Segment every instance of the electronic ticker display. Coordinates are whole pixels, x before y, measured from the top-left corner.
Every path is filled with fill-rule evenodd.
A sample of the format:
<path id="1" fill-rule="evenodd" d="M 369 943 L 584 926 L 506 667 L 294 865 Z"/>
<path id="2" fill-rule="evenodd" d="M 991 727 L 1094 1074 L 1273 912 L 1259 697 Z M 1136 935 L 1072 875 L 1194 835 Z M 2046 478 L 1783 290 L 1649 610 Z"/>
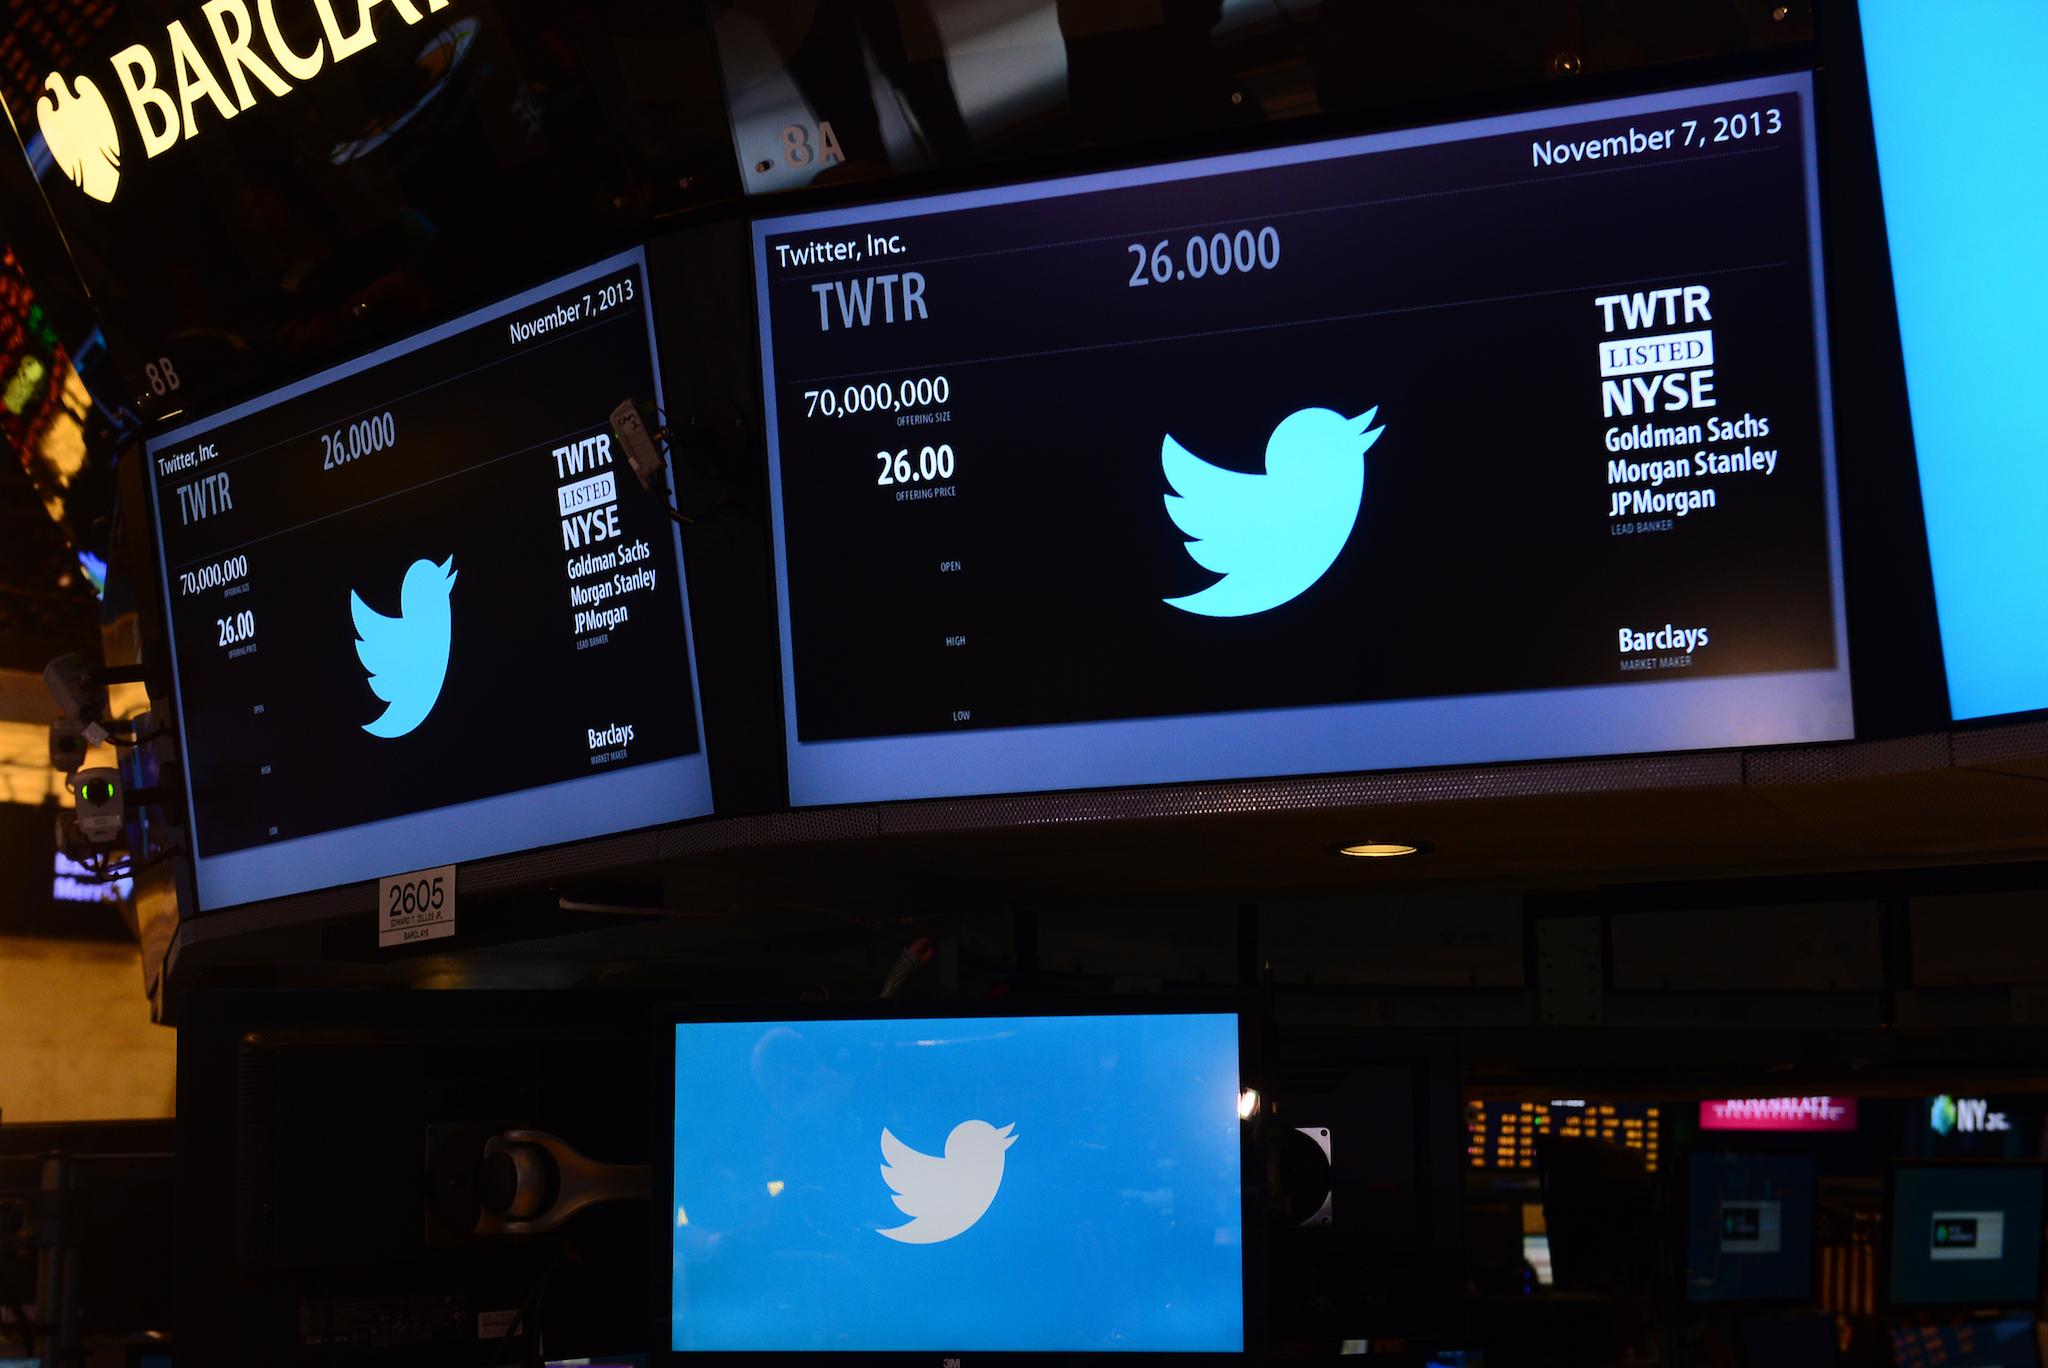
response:
<path id="1" fill-rule="evenodd" d="M 1809 77 L 1798 75 L 1190 162 L 764 220 L 754 225 L 792 798 L 798 804 L 1837 739 L 1852 733 L 1835 508 Z"/>
<path id="2" fill-rule="evenodd" d="M 633 251 L 280 390 L 152 438 L 147 448 L 187 767 L 199 905 L 211 908 L 705 815 L 711 806 L 679 545 L 665 490 L 643 488 L 614 437 L 610 416 L 621 403 L 661 404 L 644 257 Z"/>
<path id="3" fill-rule="evenodd" d="M 1648 1172 L 1658 1171 L 1663 1127 L 1663 1108 L 1655 1104 L 1560 1098 L 1549 1102 L 1470 1099 L 1465 1105 L 1467 1167 L 1478 1169 L 1531 1169 L 1536 1166 L 1538 1142 L 1545 1137 L 1594 1140 L 1641 1152 Z"/>

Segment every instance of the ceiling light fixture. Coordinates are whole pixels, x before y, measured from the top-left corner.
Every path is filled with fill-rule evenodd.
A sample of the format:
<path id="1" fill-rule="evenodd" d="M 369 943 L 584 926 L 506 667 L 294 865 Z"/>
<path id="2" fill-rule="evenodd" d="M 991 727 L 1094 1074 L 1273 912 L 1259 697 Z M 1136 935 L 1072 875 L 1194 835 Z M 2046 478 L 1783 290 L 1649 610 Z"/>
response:
<path id="1" fill-rule="evenodd" d="M 1359 858 L 1392 858 L 1423 853 L 1426 848 L 1419 844 L 1395 841 L 1367 841 L 1342 846 L 1337 850 L 1340 855 Z"/>

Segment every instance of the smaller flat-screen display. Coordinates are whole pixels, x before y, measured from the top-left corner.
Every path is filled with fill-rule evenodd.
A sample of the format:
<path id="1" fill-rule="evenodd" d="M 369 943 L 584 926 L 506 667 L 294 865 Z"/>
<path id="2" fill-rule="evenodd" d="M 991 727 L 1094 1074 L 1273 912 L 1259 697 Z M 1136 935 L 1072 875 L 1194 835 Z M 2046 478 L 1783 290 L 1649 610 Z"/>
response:
<path id="1" fill-rule="evenodd" d="M 1814 1292 L 1815 1179 L 1813 1161 L 1807 1156 L 1696 1152 L 1689 1158 L 1686 1291 L 1691 1302 L 1803 1302 Z"/>
<path id="2" fill-rule="evenodd" d="M 1238 1024 L 1232 1014 L 691 1022 L 675 1026 L 671 1348 L 676 1351 L 1241 1352 L 1244 1346 L 1243 1241 Z"/>
<path id="3" fill-rule="evenodd" d="M 147 453 L 193 823 L 190 847 L 202 910 L 706 815 L 710 804 L 679 541 L 663 492 L 642 488 L 613 439 L 610 416 L 620 403 L 661 404 L 644 258 L 636 251 L 604 261 L 292 385 L 153 436 Z"/>
<path id="4" fill-rule="evenodd" d="M 2030 1165 L 1901 1166 L 1894 1174 L 1890 1213 L 1890 1300 L 1896 1306 L 2035 1306 L 2041 1294 L 2044 1186 L 2048 1184 L 2048 1169 Z"/>

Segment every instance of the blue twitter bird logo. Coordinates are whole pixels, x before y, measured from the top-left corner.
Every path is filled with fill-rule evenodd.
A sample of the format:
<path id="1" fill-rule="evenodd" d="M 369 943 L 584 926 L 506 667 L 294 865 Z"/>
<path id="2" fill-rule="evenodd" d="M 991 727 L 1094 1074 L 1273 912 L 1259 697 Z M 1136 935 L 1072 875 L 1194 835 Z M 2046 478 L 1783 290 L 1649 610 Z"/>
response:
<path id="1" fill-rule="evenodd" d="M 1362 501 L 1365 455 L 1385 429 L 1372 427 L 1376 406 L 1355 419 L 1326 408 L 1306 408 L 1290 414 L 1273 430 L 1266 447 L 1266 475 L 1222 469 L 1195 456 L 1168 434 L 1162 441 L 1163 472 L 1175 492 L 1163 497 L 1169 517 L 1187 538 L 1186 551 L 1197 564 L 1225 578 L 1194 594 L 1163 600 L 1182 611 L 1210 617 L 1241 617 L 1264 612 L 1292 600 L 1317 582 L 1336 560 L 1352 533 Z"/>
<path id="2" fill-rule="evenodd" d="M 450 594 L 456 578 L 452 557 L 438 565 L 425 558 L 416 561 L 407 569 L 401 588 L 400 617 L 389 617 L 370 609 L 353 590 L 350 596 L 358 658 L 368 673 L 371 692 L 389 705 L 383 714 L 362 729 L 385 740 L 401 737 L 418 727 L 435 705 L 444 682 L 450 653 L 452 624 Z"/>

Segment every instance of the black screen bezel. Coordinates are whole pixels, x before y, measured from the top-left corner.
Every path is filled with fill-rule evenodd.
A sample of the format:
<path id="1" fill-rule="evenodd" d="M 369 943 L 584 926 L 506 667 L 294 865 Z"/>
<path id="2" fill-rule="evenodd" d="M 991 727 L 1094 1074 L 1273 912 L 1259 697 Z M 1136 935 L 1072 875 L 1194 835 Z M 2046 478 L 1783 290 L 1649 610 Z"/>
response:
<path id="1" fill-rule="evenodd" d="M 884 183 L 797 190 L 744 206 L 750 245 L 746 268 L 752 282 L 754 224 L 829 209 L 884 206 L 954 192 L 1171 164 L 1225 152 L 1315 143 L 1357 134 L 1423 127 L 1504 113 L 1561 110 L 1607 99 L 1663 93 L 1745 78 L 1803 74 L 1812 75 L 1829 400 L 1836 452 L 1835 494 L 1853 736 L 1844 742 L 1742 746 L 1740 752 L 1822 750 L 1836 745 L 1922 734 L 1955 725 L 1950 712 L 1884 224 L 1857 17 L 1852 9 L 1817 17 L 1814 42 L 1401 109 L 1370 119 L 1303 119 L 1282 137 L 1237 135 L 1008 168 L 902 177 Z M 759 385 L 750 397 L 761 485 L 769 480 Z M 929 796 L 804 805 L 803 811 L 933 800 Z M 747 326 L 757 361 L 766 353 L 755 301 Z M 1621 753 L 1499 763 L 1538 764 L 1630 757 Z M 1111 791 L 1140 791 L 1172 782 L 1115 785 Z M 1005 790 L 1058 796 L 1087 789 Z M 1648 755 L 1707 754 L 1729 748 L 1710 748 Z M 788 780 L 788 738 L 784 736 L 783 779 Z M 771 594 L 781 569 L 771 566 Z"/>
<path id="2" fill-rule="evenodd" d="M 149 447 L 166 433 L 204 423 L 244 404 L 259 401 L 327 372 L 355 366 L 374 354 L 411 342 L 467 317 L 490 310 L 524 293 L 589 270 L 615 257 L 634 256 L 644 284 L 653 373 L 665 380 L 670 368 L 663 361 L 661 322 L 653 258 L 644 241 L 610 252 L 551 263 L 548 270 L 522 285 L 480 298 L 469 298 L 396 337 L 325 358 L 320 365 L 250 393 L 229 394 L 192 410 L 174 409 L 156 416 L 137 433 L 124 455 L 138 464 L 143 503 L 147 557 L 139 568 L 158 631 L 150 640 L 167 687 L 180 768 L 173 803 L 191 840 L 198 835 L 197 807 L 184 773 L 191 765 L 183 726 L 185 684 L 173 652 L 172 588 L 165 567 L 157 476 L 147 468 Z M 529 858 L 647 831 L 672 829 L 706 822 L 724 814 L 718 802 L 716 769 L 710 761 L 712 725 L 704 704 L 702 655 L 691 629 L 686 657 L 698 725 L 697 756 L 702 758 L 711 784 L 711 810 L 679 820 L 634 823 L 589 838 L 525 846 L 461 863 L 468 867 Z M 237 902 L 205 904 L 198 897 L 198 871 L 188 849 L 180 851 L 181 890 L 188 891 L 194 915 L 294 904 L 343 888 L 374 886 L 378 878 L 355 880 Z M 686 596 L 690 579 L 687 544 L 679 548 L 678 569 Z M 685 628 L 694 627 L 694 604 L 687 604 Z M 436 806 L 404 817 L 423 816 L 443 809 Z"/>
<path id="3" fill-rule="evenodd" d="M 1902 1171 L 1987 1170 L 2034 1172 L 2043 1189 L 2043 1211 L 2048 1214 L 2048 1162 L 2021 1160 L 1913 1160 L 1890 1163 L 1885 1170 L 1883 1216 L 1885 1236 L 1879 1270 L 1880 1303 L 1890 1310 L 1912 1312 L 1935 1310 L 1979 1310 L 2001 1312 L 2038 1312 L 2043 1304 L 2043 1283 L 2048 1280 L 2048 1233 L 2035 1229 L 2037 1273 L 2035 1294 L 2031 1300 L 1900 1300 L 1893 1279 L 1893 1250 L 1902 1233 L 1897 1218 L 1897 1180 Z"/>
<path id="4" fill-rule="evenodd" d="M 1682 1298 L 1688 1306 L 1701 1310 L 1797 1309 L 1815 1306 L 1820 1288 L 1821 1261 L 1818 1233 L 1818 1196 L 1819 1164 L 1813 1152 L 1788 1143 L 1733 1146 L 1723 1145 L 1688 1150 L 1682 1168 L 1684 1185 L 1686 1248 L 1678 1263 Z M 1775 1297 L 1698 1297 L 1693 1294 L 1690 1279 L 1690 1238 L 1693 1230 L 1692 1187 L 1694 1166 L 1703 1160 L 1725 1158 L 1794 1160 L 1804 1162 L 1808 1171 L 1808 1198 L 1802 1214 L 1808 1226 L 1810 1250 L 1805 1294 Z"/>

